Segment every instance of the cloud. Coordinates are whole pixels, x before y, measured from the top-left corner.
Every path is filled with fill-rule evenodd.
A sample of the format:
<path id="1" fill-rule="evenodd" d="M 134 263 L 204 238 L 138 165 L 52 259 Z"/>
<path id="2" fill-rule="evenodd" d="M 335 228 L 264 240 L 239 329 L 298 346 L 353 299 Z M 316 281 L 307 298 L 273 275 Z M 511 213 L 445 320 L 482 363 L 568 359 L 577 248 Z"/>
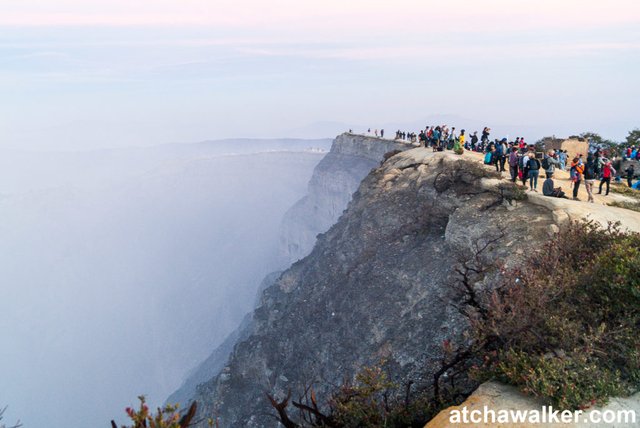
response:
<path id="1" fill-rule="evenodd" d="M 610 0 L 606 2 L 589 2 L 574 0 L 485 0 L 481 1 L 457 0 L 397 0 L 393 2 L 377 0 L 326 0 L 322 1 L 276 0 L 184 0 L 179 2 L 167 0 L 142 0 L 134 1 L 114 0 L 57 0 L 43 7 L 43 0 L 23 0 L 0 8 L 0 25 L 25 27 L 52 26 L 217 26 L 225 28 L 241 28 L 259 31 L 281 26 L 283 30 L 304 31 L 318 30 L 326 34 L 338 29 L 348 34 L 370 31 L 389 33 L 407 32 L 430 33 L 442 31 L 459 32 L 465 31 L 600 27 L 614 25 L 640 23 L 640 8 L 635 0 Z"/>
<path id="2" fill-rule="evenodd" d="M 423 62 L 425 58 L 436 58 L 440 61 L 458 58 L 464 58 L 465 62 L 475 58 L 498 58 L 506 55 L 516 58 L 528 57 L 549 58 L 594 55 L 611 52 L 624 52 L 640 50 L 640 42 L 582 42 L 570 41 L 552 44 L 539 42 L 503 43 L 495 41 L 475 43 L 446 43 L 440 42 L 406 45 L 357 45 L 351 44 L 313 47 L 302 45 L 277 45 L 254 47 L 239 47 L 238 51 L 250 56 L 279 57 L 297 57 L 313 59 L 365 61 L 392 60 L 401 60 L 412 61 L 417 64 Z"/>

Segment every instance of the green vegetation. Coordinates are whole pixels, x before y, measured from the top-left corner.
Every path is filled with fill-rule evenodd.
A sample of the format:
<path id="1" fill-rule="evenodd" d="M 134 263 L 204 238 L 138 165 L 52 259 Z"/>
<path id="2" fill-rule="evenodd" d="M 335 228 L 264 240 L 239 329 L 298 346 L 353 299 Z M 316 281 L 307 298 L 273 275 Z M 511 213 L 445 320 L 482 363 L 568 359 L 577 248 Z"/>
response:
<path id="1" fill-rule="evenodd" d="M 139 396 L 140 404 L 137 410 L 130 407 L 125 410 L 132 423 L 130 426 L 122 426 L 122 428 L 185 428 L 191 426 L 196 412 L 196 405 L 194 402 L 184 415 L 179 413 L 179 409 L 177 405 L 168 405 L 162 408 L 158 408 L 155 414 L 152 413 L 146 403 L 145 396 Z M 113 421 L 111 421 L 112 428 L 117 428 L 117 424 Z M 213 421 L 209 420 L 209 426 L 214 426 Z"/>
<path id="2" fill-rule="evenodd" d="M 640 192 L 637 190 L 628 187 L 626 184 L 612 183 L 610 188 L 611 192 L 617 193 L 620 194 L 634 198 L 640 200 Z"/>
<path id="3" fill-rule="evenodd" d="M 419 426 L 429 413 L 435 414 L 435 410 L 430 403 L 421 400 L 411 401 L 406 397 L 401 397 L 399 385 L 390 382 L 381 366 L 365 367 L 356 377 L 354 385 L 344 384 L 332 398 L 331 403 L 333 410 L 333 420 L 338 427 L 368 427 L 373 428 L 386 426 L 391 427 L 410 426 L 416 421 Z"/>
<path id="4" fill-rule="evenodd" d="M 629 133 L 627 137 L 626 138 L 627 145 L 633 145 L 637 146 L 640 145 L 640 129 L 636 128 L 635 130 L 629 131 Z"/>
<path id="5" fill-rule="evenodd" d="M 442 409 L 455 402 L 451 401 L 437 403 L 432 399 L 433 395 L 424 390 L 411 393 L 411 381 L 403 387 L 389 380 L 383 362 L 378 365 L 363 368 L 355 377 L 353 382 L 345 382 L 328 399 L 324 406 L 320 406 L 313 390 L 310 386 L 298 401 L 290 401 L 299 416 L 295 422 L 288 413 L 290 393 L 281 403 L 271 396 L 267 396 L 278 413 L 278 420 L 287 428 L 315 427 L 338 428 L 358 427 L 365 428 L 395 427 L 400 428 L 412 427 L 421 428 Z"/>
<path id="6" fill-rule="evenodd" d="M 638 202 L 622 201 L 623 202 L 618 201 L 614 201 L 610 203 L 607 204 L 607 205 L 631 210 L 640 212 L 640 200 L 636 201 Z"/>
<path id="7" fill-rule="evenodd" d="M 476 348 L 482 356 L 482 364 L 474 368 L 473 375 L 479 381 L 495 378 L 520 387 L 524 391 L 562 408 L 578 408 L 605 401 L 611 396 L 625 394 L 637 390 L 640 385 L 640 338 L 636 335 L 640 322 L 640 234 L 623 234 L 614 226 L 604 229 L 592 223 L 574 223 L 566 228 L 523 268 L 505 276 L 489 295 L 477 296 L 479 302 L 472 312 L 472 335 Z"/>
<path id="8" fill-rule="evenodd" d="M 513 201 L 522 201 L 528 198 L 526 191 L 527 187 L 508 181 L 510 182 L 502 182 L 497 186 L 498 190 L 502 197 L 510 203 Z"/>
<path id="9" fill-rule="evenodd" d="M 345 383 L 321 407 L 311 388 L 293 405 L 301 417 L 295 422 L 287 414 L 290 395 L 281 403 L 269 396 L 284 426 L 288 428 L 311 427 L 421 427 L 441 409 L 460 402 L 482 382 L 493 379 L 517 386 L 524 392 L 562 409 L 584 408 L 605 401 L 610 397 L 630 394 L 640 389 L 640 338 L 637 334 L 640 323 L 640 234 L 622 232 L 614 225 L 603 228 L 591 222 L 578 222 L 564 226 L 558 234 L 517 269 L 505 272 L 503 261 L 496 261 L 491 252 L 505 235 L 486 237 L 476 243 L 472 254 L 460 255 L 456 271 L 458 278 L 452 285 L 457 292 L 454 305 L 469 320 L 469 330 L 456 341 L 444 341 L 440 369 L 424 373 L 421 384 L 411 391 L 412 381 L 401 386 L 389 381 L 382 366 L 364 369 L 352 383 Z M 486 279 L 491 285 L 476 286 Z"/>
<path id="10" fill-rule="evenodd" d="M 625 184 L 619 184 L 615 183 L 611 185 L 611 192 L 623 195 L 630 198 L 633 198 L 633 201 L 614 201 L 607 204 L 607 205 L 631 210 L 640 212 L 640 191 L 630 188 Z"/>
<path id="11" fill-rule="evenodd" d="M 609 158 L 617 157 L 621 157 L 623 148 L 624 148 L 621 143 L 606 139 L 602 137 L 598 134 L 593 132 L 587 132 L 580 134 L 580 138 L 587 140 L 591 148 L 598 148 L 603 150 L 607 153 Z"/>

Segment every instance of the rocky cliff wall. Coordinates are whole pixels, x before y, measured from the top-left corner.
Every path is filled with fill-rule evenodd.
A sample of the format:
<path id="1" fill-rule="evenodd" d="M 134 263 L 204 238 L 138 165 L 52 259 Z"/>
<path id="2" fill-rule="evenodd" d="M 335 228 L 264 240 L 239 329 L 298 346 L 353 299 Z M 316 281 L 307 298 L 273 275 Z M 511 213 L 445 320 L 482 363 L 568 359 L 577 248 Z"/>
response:
<path id="1" fill-rule="evenodd" d="M 419 385 L 435 368 L 440 357 L 442 341 L 459 333 L 464 326 L 456 311 L 448 304 L 453 267 L 457 258 L 469 253 L 474 242 L 504 233 L 499 245 L 491 249 L 490 257 L 509 256 L 510 263 L 517 263 L 529 247 L 545 240 L 554 229 L 552 212 L 544 207 L 526 202 L 510 205 L 503 200 L 496 186 L 481 180 L 482 167 L 476 168 L 463 158 L 418 148 L 396 155 L 366 177 L 339 221 L 319 238 L 311 254 L 293 265 L 263 295 L 260 306 L 255 310 L 245 339 L 238 342 L 229 360 L 218 376 L 199 386 L 196 396 L 203 416 L 217 416 L 224 427 L 276 427 L 265 392 L 285 395 L 288 390 L 298 394 L 311 383 L 320 397 L 362 367 L 386 359 L 394 380 L 400 382 L 410 379 Z"/>
<path id="2" fill-rule="evenodd" d="M 331 150 L 316 167 L 308 186 L 308 194 L 296 203 L 284 216 L 281 229 L 281 244 L 282 266 L 286 267 L 309 254 L 315 244 L 317 235 L 327 231 L 337 220 L 344 210 L 363 179 L 373 168 L 379 165 L 385 154 L 394 150 L 406 150 L 414 146 L 401 142 L 345 133 L 334 139 Z"/>
<path id="3" fill-rule="evenodd" d="M 281 225 L 281 245 L 280 264 L 282 268 L 290 267 L 291 263 L 307 255 L 312 249 L 318 234 L 329 229 L 342 213 L 362 180 L 374 167 L 379 166 L 385 154 L 394 150 L 408 150 L 414 146 L 405 143 L 345 133 L 339 136 L 334 140 L 330 151 L 316 167 L 308 185 L 308 194 L 300 200 L 286 212 Z M 236 343 L 246 338 L 252 318 L 248 315 L 238 328 L 231 333 L 211 354 L 211 355 L 189 374 L 179 389 L 169 396 L 166 402 L 171 404 L 178 403 L 185 407 L 194 395 L 197 386 L 215 377 L 225 365 Z M 274 283 L 281 271 L 266 276 L 259 289 L 259 293 Z"/>

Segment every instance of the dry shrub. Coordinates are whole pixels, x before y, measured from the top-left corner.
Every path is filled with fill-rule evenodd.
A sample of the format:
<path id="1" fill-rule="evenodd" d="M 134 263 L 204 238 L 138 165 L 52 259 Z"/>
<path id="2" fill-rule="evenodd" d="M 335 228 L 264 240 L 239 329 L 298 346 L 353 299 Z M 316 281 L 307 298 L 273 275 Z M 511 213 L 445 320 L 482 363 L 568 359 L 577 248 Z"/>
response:
<path id="1" fill-rule="evenodd" d="M 637 390 L 640 385 L 640 339 L 636 333 L 640 325 L 640 234 L 624 234 L 615 226 L 604 229 L 591 222 L 569 224 L 523 267 L 505 275 L 485 299 L 486 305 L 472 313 L 471 321 L 473 339 L 482 356 L 481 364 L 473 370 L 477 379 L 498 378 L 562 408 L 577 408 L 604 401 L 612 395 L 623 394 Z"/>

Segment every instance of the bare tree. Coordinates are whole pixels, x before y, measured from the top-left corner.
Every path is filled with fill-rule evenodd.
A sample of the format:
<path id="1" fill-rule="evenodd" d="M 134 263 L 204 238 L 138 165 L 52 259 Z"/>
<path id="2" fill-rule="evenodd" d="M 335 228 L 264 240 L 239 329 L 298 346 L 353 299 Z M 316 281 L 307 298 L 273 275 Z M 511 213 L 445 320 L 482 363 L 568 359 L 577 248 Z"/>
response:
<path id="1" fill-rule="evenodd" d="M 5 412 L 6 412 L 7 407 L 5 406 L 4 408 L 0 409 L 0 428 L 19 428 L 23 426 L 20 422 L 19 419 L 14 425 L 8 426 L 7 426 L 3 423 L 1 423 Z"/>

